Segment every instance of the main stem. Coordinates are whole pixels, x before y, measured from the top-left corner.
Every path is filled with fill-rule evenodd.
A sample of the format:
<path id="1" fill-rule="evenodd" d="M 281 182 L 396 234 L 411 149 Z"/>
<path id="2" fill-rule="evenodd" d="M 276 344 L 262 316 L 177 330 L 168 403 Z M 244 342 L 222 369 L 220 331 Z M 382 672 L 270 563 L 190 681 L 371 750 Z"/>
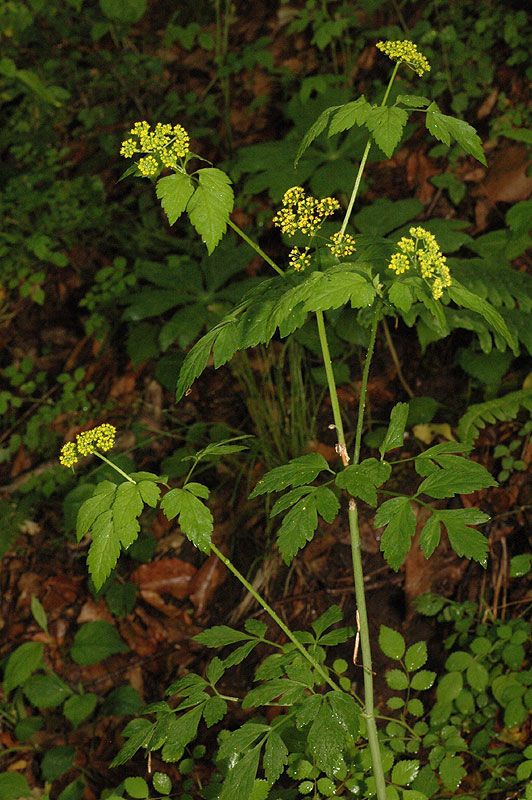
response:
<path id="1" fill-rule="evenodd" d="M 368 619 L 365 595 L 357 506 L 354 498 L 350 496 L 348 513 L 352 558 L 353 574 L 358 615 L 357 619 L 364 674 L 364 707 L 363 711 L 376 786 L 377 800 L 386 800 L 386 789 L 375 716 L 372 662 Z M 330 395 L 334 421 L 338 439 L 338 448 L 344 467 L 349 464 L 349 457 L 346 451 L 342 420 L 324 323 L 323 312 L 317 311 L 318 329 Z M 353 462 L 359 464 L 363 421 L 369 372 L 382 305 L 380 299 L 376 305 L 370 336 L 370 340 L 362 377 Z"/>

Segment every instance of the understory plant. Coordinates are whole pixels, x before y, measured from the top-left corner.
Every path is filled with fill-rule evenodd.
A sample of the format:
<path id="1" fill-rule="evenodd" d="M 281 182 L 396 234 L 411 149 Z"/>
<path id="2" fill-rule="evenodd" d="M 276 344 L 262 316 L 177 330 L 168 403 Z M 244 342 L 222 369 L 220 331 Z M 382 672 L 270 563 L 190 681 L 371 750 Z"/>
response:
<path id="1" fill-rule="evenodd" d="M 213 540 L 214 519 L 208 504 L 210 491 L 193 473 L 204 458 L 232 454 L 246 447 L 244 436 L 212 443 L 189 458 L 190 466 L 179 486 L 170 486 L 167 477 L 144 471 L 130 474 L 116 466 L 117 479 L 101 481 L 81 506 L 77 518 L 77 540 L 91 533 L 87 567 L 97 590 L 107 581 L 119 558 L 137 539 L 144 507 L 160 509 L 204 555 L 214 553 L 263 609 L 270 622 L 249 618 L 241 631 L 220 624 L 194 637 L 209 648 L 232 648 L 212 658 L 204 674 L 186 673 L 167 687 L 168 698 L 148 707 L 122 731 L 126 742 L 112 763 L 121 766 L 140 751 L 183 766 L 182 797 L 278 799 L 356 794 L 381 800 L 425 800 L 430 797 L 449 797 L 467 776 L 469 748 L 452 707 L 431 714 L 416 694 L 431 688 L 437 676 L 425 668 L 428 650 L 422 641 L 407 647 L 401 634 L 382 625 L 379 641 L 384 653 L 402 665 L 389 679 L 390 687 L 407 692 L 406 700 L 391 705 L 397 716 L 380 718 L 375 707 L 372 659 L 360 545 L 359 504 L 375 508 L 374 527 L 382 529 L 380 545 L 385 562 L 397 572 L 409 552 L 416 529 L 415 506 L 425 509 L 427 519 L 419 532 L 419 547 L 429 559 L 445 533 L 454 552 L 486 567 L 489 549 L 486 536 L 478 529 L 489 517 L 474 506 L 445 508 L 444 501 L 497 485 L 485 467 L 468 458 L 471 442 L 443 442 L 407 458 L 394 460 L 388 455 L 402 446 L 409 408 L 407 403 L 395 403 L 377 457 L 366 457 L 361 448 L 369 375 L 378 329 L 386 316 L 401 317 L 411 324 L 420 316 L 444 337 L 450 328 L 449 318 L 458 308 L 482 319 L 500 349 L 517 350 L 517 340 L 496 308 L 453 276 L 435 235 L 419 221 L 391 238 L 356 234 L 351 218 L 370 148 L 378 148 L 389 159 L 400 142 L 411 113 L 424 115 L 428 131 L 447 146 L 454 142 L 485 165 L 480 139 L 468 123 L 446 115 L 427 97 L 405 93 L 390 101 L 392 86 L 401 65 L 419 76 L 430 70 L 429 62 L 411 41 L 386 41 L 376 46 L 395 63 L 381 102 L 375 105 L 363 97 L 325 109 L 301 141 L 296 164 L 317 137 L 359 128 L 368 136 L 341 223 L 333 222 L 341 207 L 335 197 L 315 198 L 300 185 L 289 188 L 273 221 L 291 246 L 285 268 L 279 265 L 231 219 L 234 198 L 229 176 L 209 163 L 192 171 L 190 163 L 206 161 L 190 150 L 189 135 L 181 125 L 137 122 L 122 145 L 122 155 L 135 161 L 125 174 L 150 178 L 172 226 L 185 212 L 211 255 L 229 226 L 276 274 L 256 282 L 188 353 L 179 374 L 175 400 L 180 401 L 211 361 L 217 369 L 237 353 L 311 327 L 320 342 L 335 435 L 337 459 L 331 464 L 318 452 L 303 453 L 263 475 L 249 496 L 276 495 L 270 516 L 280 519 L 276 545 L 287 565 L 324 526 L 348 512 L 356 617 L 339 628 L 343 613 L 333 605 L 313 622 L 311 631 L 292 631 Z M 345 307 L 351 309 L 367 343 L 352 449 L 349 453 L 327 334 L 331 321 Z M 61 461 L 67 468 L 92 452 L 112 466 L 113 426 L 106 424 L 81 434 L 62 448 Z M 255 671 L 256 686 L 242 696 L 228 689 L 227 671 L 243 662 L 256 648 L 267 653 Z M 210 779 L 192 767 L 200 722 L 220 732 Z M 420 480 L 413 495 L 400 494 L 392 477 L 395 465 L 411 464 Z M 479 701 L 477 697 L 459 699 L 457 675 L 470 668 L 477 652 L 472 646 L 472 655 L 453 661 L 453 699 L 459 711 Z M 149 787 L 141 777 L 140 783 L 121 785 L 112 796 L 146 797 Z M 254 714 L 232 731 L 230 708 L 235 705 Z M 351 640 L 353 665 L 329 652 Z M 484 671 L 471 667 L 473 694 L 483 686 Z M 527 687 L 517 658 L 512 664 L 514 683 Z M 511 786 L 516 792 L 524 787 L 528 767 L 523 767 Z"/>

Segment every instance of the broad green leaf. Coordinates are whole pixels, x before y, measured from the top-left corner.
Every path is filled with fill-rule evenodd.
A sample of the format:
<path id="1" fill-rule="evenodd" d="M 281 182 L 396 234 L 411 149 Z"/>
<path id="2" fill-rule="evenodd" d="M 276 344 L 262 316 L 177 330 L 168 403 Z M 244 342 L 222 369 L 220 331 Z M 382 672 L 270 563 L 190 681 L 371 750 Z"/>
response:
<path id="1" fill-rule="evenodd" d="M 388 671 L 385 675 L 385 679 L 389 687 L 394 690 L 399 691 L 403 691 L 407 689 L 409 684 L 408 677 L 402 670 L 393 669 Z"/>
<path id="2" fill-rule="evenodd" d="M 407 313 L 410 309 L 414 300 L 414 298 L 411 290 L 406 282 L 396 279 L 389 289 L 389 298 L 392 304 L 401 311 Z"/>
<path id="3" fill-rule="evenodd" d="M 63 712 L 66 718 L 76 727 L 88 717 L 94 711 L 98 699 L 96 695 L 91 693 L 80 695 L 75 695 L 67 699 L 63 707 Z"/>
<path id="4" fill-rule="evenodd" d="M 385 559 L 392 569 L 398 570 L 410 549 L 412 536 L 415 534 L 416 518 L 410 504 L 410 497 L 397 497 L 387 501 L 380 506 L 375 517 L 375 527 L 387 526 L 382 534 L 380 547 Z"/>
<path id="5" fill-rule="evenodd" d="M 129 649 L 120 637 L 116 629 L 108 622 L 100 620 L 83 624 L 75 635 L 74 642 L 70 650 L 70 655 L 76 663 L 82 665 L 95 664 L 114 654 L 128 652 Z"/>
<path id="6" fill-rule="evenodd" d="M 136 520 L 141 513 L 144 506 L 140 492 L 137 484 L 126 481 L 117 487 L 112 507 L 113 511 L 113 522 L 116 532 L 120 538 L 120 529 L 124 526 L 128 525 L 132 520 Z"/>
<path id="7" fill-rule="evenodd" d="M 522 725 L 529 717 L 529 712 L 520 698 L 514 698 L 509 701 L 504 710 L 504 721 L 506 729 L 516 728 Z"/>
<path id="8" fill-rule="evenodd" d="M 179 515 L 179 525 L 189 540 L 204 553 L 209 554 L 210 550 L 210 538 L 213 528 L 213 518 L 210 511 L 203 502 L 185 489 L 176 488 L 167 493 L 161 501 L 161 508 L 169 520 Z"/>
<path id="9" fill-rule="evenodd" d="M 459 306 L 470 309 L 480 314 L 486 322 L 490 324 L 504 339 L 515 354 L 518 352 L 518 347 L 504 320 L 498 311 L 487 301 L 478 295 L 470 291 L 453 279 L 451 286 L 448 289 L 451 299 Z"/>
<path id="10" fill-rule="evenodd" d="M 447 755 L 443 760 L 439 766 L 439 775 L 444 785 L 448 790 L 452 791 L 456 790 L 467 773 L 464 767 L 463 759 L 461 756 L 451 755 Z"/>
<path id="11" fill-rule="evenodd" d="M 330 524 L 333 522 L 337 515 L 340 507 L 339 501 L 335 494 L 327 486 L 321 486 L 314 490 L 314 497 L 318 513 L 324 520 Z"/>
<path id="12" fill-rule="evenodd" d="M 221 647 L 241 641 L 246 641 L 250 638 L 248 634 L 233 629 L 224 625 L 212 627 L 194 636 L 193 640 L 210 648 Z"/>
<path id="13" fill-rule="evenodd" d="M 440 521 L 437 515 L 436 516 L 433 512 L 423 527 L 420 533 L 419 540 L 419 545 L 424 554 L 427 559 L 431 556 L 439 544 L 441 536 Z"/>
<path id="14" fill-rule="evenodd" d="M 232 732 L 228 738 L 224 739 L 219 749 L 219 757 L 223 759 L 229 759 L 233 760 L 234 756 L 246 752 L 256 741 L 259 737 L 264 738 L 264 735 L 271 730 L 269 725 L 260 723 L 247 722 Z"/>
<path id="15" fill-rule="evenodd" d="M 399 660 L 403 657 L 406 647 L 404 638 L 399 632 L 384 625 L 381 624 L 379 634 L 379 645 L 382 651 L 386 656 L 395 660 Z"/>
<path id="16" fill-rule="evenodd" d="M 358 465 L 350 465 L 336 475 L 336 485 L 340 488 L 346 489 L 354 497 L 359 498 L 370 505 L 376 506 L 377 502 L 377 495 L 376 488 L 380 486 L 388 479 L 391 472 L 391 465 L 387 462 L 380 462 L 373 458 L 365 460 Z"/>
<path id="17" fill-rule="evenodd" d="M 165 773 L 159 772 L 155 772 L 152 779 L 154 789 L 160 794 L 165 795 L 170 795 L 172 788 L 172 782 L 169 776 Z"/>
<path id="18" fill-rule="evenodd" d="M 446 467 L 429 475 L 420 485 L 416 494 L 426 494 L 437 499 L 452 497 L 458 494 L 468 494 L 481 489 L 497 485 L 497 482 L 482 464 L 457 456 L 447 456 L 438 461 Z"/>
<path id="19" fill-rule="evenodd" d="M 288 760 L 288 749 L 278 733 L 272 731 L 269 735 L 266 743 L 263 761 L 265 776 L 268 782 L 272 784 L 279 778 L 283 771 L 284 767 Z"/>
<path id="20" fill-rule="evenodd" d="M 398 95 L 396 99 L 396 103 L 401 103 L 404 105 L 411 107 L 422 108 L 430 105 L 430 100 L 423 96 L 411 95 Z"/>
<path id="21" fill-rule="evenodd" d="M 141 747 L 147 743 L 151 736 L 155 726 L 147 720 L 142 719 L 138 721 L 143 723 L 141 727 L 133 733 L 110 764 L 110 768 L 122 765 L 131 759 Z"/>
<path id="22" fill-rule="evenodd" d="M 291 507 L 303 497 L 313 493 L 316 489 L 316 487 L 305 485 L 303 485 L 289 491 L 280 497 L 274 504 L 270 513 L 272 518 L 282 512 L 287 510 Z"/>
<path id="23" fill-rule="evenodd" d="M 144 480 L 137 483 L 138 490 L 143 502 L 153 508 L 155 508 L 160 497 L 160 488 L 155 481 L 149 480 Z"/>
<path id="24" fill-rule="evenodd" d="M 376 143 L 389 159 L 392 155 L 395 148 L 401 139 L 404 127 L 408 119 L 408 114 L 406 110 L 395 106 L 383 106 L 376 108 L 372 108 L 368 113 L 365 124 L 372 134 L 373 138 Z"/>
<path id="25" fill-rule="evenodd" d="M 447 671 L 463 671 L 471 664 L 473 657 L 471 653 L 469 652 L 457 650 L 450 654 L 445 663 L 445 667 Z"/>
<path id="26" fill-rule="evenodd" d="M 92 539 L 87 558 L 88 569 L 93 579 L 95 587 L 99 590 L 115 566 L 120 555 L 121 545 L 119 537 L 116 532 L 113 523 L 113 515 L 112 510 L 108 510 L 98 516 L 92 526 Z"/>
<path id="27" fill-rule="evenodd" d="M 31 611 L 34 618 L 41 628 L 48 634 L 48 626 L 46 613 L 42 605 L 36 595 L 31 595 Z"/>
<path id="28" fill-rule="evenodd" d="M 484 691 L 488 685 L 489 681 L 489 675 L 485 666 L 478 661 L 472 660 L 466 671 L 466 677 L 469 684 L 472 688 L 479 692 Z"/>
<path id="29" fill-rule="evenodd" d="M 169 176 L 161 178 L 157 183 L 156 190 L 157 197 L 161 200 L 161 204 L 168 218 L 169 224 L 173 225 L 185 210 L 188 202 L 194 191 L 194 187 L 191 178 L 182 172 L 178 172 Z"/>
<path id="30" fill-rule="evenodd" d="M 356 100 L 349 102 L 338 108 L 332 117 L 329 128 L 328 135 L 330 137 L 337 133 L 342 132 L 353 127 L 354 125 L 361 126 L 365 123 L 372 108 L 363 95 Z"/>
<path id="31" fill-rule="evenodd" d="M 294 163 L 294 168 L 296 168 L 301 157 L 311 144 L 323 131 L 327 125 L 330 116 L 332 112 L 343 107 L 341 106 L 331 106 L 323 111 L 304 136 L 299 147 Z"/>
<path id="32" fill-rule="evenodd" d="M 463 677 L 462 672 L 458 671 L 447 672 L 439 681 L 437 688 L 437 697 L 439 703 L 446 704 L 451 703 L 459 695 L 463 688 Z"/>
<path id="33" fill-rule="evenodd" d="M 278 534 L 277 543 L 284 561 L 288 565 L 297 553 L 307 542 L 311 541 L 317 528 L 318 520 L 315 498 L 311 494 L 297 502 L 285 516 Z"/>
<path id="34" fill-rule="evenodd" d="M 93 495 L 83 502 L 78 512 L 76 527 L 77 541 L 79 542 L 83 537 L 91 528 L 94 522 L 100 514 L 110 509 L 118 486 L 110 481 L 102 481 L 95 487 Z"/>
<path id="35" fill-rule="evenodd" d="M 382 459 L 389 450 L 394 449 L 403 445 L 404 441 L 404 433 L 409 411 L 409 407 L 408 403 L 397 403 L 391 411 L 389 425 L 384 440 L 379 449 Z"/>
<path id="36" fill-rule="evenodd" d="M 297 726 L 299 728 L 303 727 L 315 719 L 321 705 L 324 700 L 323 695 L 306 695 L 303 699 L 301 704 L 298 708 L 296 714 Z"/>
<path id="37" fill-rule="evenodd" d="M 412 676 L 411 684 L 411 688 L 416 691 L 426 690 L 432 687 L 437 676 L 435 672 L 425 670 L 421 670 Z"/>
<path id="38" fill-rule="evenodd" d="M 449 146 L 452 138 L 469 154 L 486 166 L 487 164 L 483 149 L 481 140 L 473 127 L 464 121 L 451 116 L 445 115 L 440 112 L 437 104 L 433 102 L 427 109 L 426 118 L 426 124 L 429 131 L 439 140 Z"/>
<path id="39" fill-rule="evenodd" d="M 276 491 L 282 491 L 290 486 L 299 486 L 313 481 L 322 470 L 332 471 L 324 457 L 318 453 L 311 453 L 306 455 L 293 459 L 286 465 L 275 468 L 263 476 L 249 496 L 251 498 L 259 495 Z"/>
<path id="40" fill-rule="evenodd" d="M 334 309 L 344 305 L 350 301 L 352 308 L 361 308 L 371 305 L 376 295 L 375 288 L 366 277 L 356 272 L 345 269 L 350 265 L 343 263 L 340 269 L 332 269 L 322 273 L 313 273 L 314 279 L 312 295 L 308 298 L 303 307 L 303 311 L 313 311 Z"/>
<path id="41" fill-rule="evenodd" d="M 427 645 L 425 641 L 420 641 L 413 644 L 406 650 L 405 659 L 405 663 L 406 669 L 410 672 L 418 670 L 426 663 L 428 656 L 427 649 Z"/>
<path id="42" fill-rule="evenodd" d="M 30 702 L 38 708 L 54 708 L 58 706 L 73 693 L 69 686 L 62 681 L 54 674 L 50 675 L 37 674 L 31 676 L 25 683 L 23 689 L 25 695 Z"/>
<path id="43" fill-rule="evenodd" d="M 206 245 L 209 255 L 213 252 L 226 230 L 228 220 L 234 204 L 234 196 L 229 177 L 223 172 L 215 168 L 205 168 L 198 170 L 195 174 L 198 178 L 199 184 L 188 203 L 187 212 L 192 224 Z"/>
<path id="44" fill-rule="evenodd" d="M 285 678 L 274 678 L 249 691 L 246 695 L 242 702 L 242 708 L 259 707 L 263 705 L 272 703 L 275 701 L 282 705 L 291 705 L 301 699 L 306 687 L 300 681 L 296 681 Z M 290 695 L 295 695 L 291 701 Z"/>
<path id="45" fill-rule="evenodd" d="M 235 798 L 251 798 L 258 769 L 261 747 L 257 746 L 247 753 L 235 763 L 231 763 L 231 765 L 226 776 L 220 796 L 220 800 L 235 800 Z"/>
<path id="46" fill-rule="evenodd" d="M 520 577 L 527 574 L 530 570 L 532 563 L 532 554 L 527 553 L 512 557 L 510 561 L 510 577 Z"/>
<path id="47" fill-rule="evenodd" d="M 318 766 L 328 777 L 333 778 L 338 769 L 344 764 L 342 753 L 345 745 L 345 733 L 339 725 L 335 715 L 331 707 L 327 702 L 323 702 L 309 731 L 308 738 L 308 745 Z"/>
<path id="48" fill-rule="evenodd" d="M 387 198 L 379 198 L 363 208 L 355 215 L 354 220 L 357 228 L 361 233 L 373 236 L 384 236 L 402 225 L 415 219 L 423 210 L 423 204 L 417 199 L 413 198 L 393 201 Z M 391 243 L 385 240 L 381 240 L 383 245 L 390 248 L 388 258 L 393 254 Z"/>
<path id="49" fill-rule="evenodd" d="M 420 763 L 416 760 L 403 760 L 395 764 L 392 770 L 391 779 L 392 783 L 402 786 L 406 786 L 413 782 L 419 771 Z"/>
<path id="50" fill-rule="evenodd" d="M 346 745 L 354 744 L 358 736 L 360 728 L 359 720 L 360 714 L 360 708 L 353 697 L 346 693 L 338 691 L 327 692 L 326 701 L 337 721 L 336 723 L 342 727 L 346 736 Z M 349 739 L 353 740 L 350 743 Z"/>
<path id="51" fill-rule="evenodd" d="M 227 710 L 227 703 L 223 698 L 216 696 L 209 698 L 203 707 L 203 715 L 207 727 L 210 727 L 223 719 Z"/>
<path id="52" fill-rule="evenodd" d="M 318 639 L 322 636 L 326 629 L 330 627 L 334 624 L 342 620 L 343 615 L 340 607 L 336 605 L 332 605 L 312 623 L 312 627 Z"/>
<path id="53" fill-rule="evenodd" d="M 40 669 L 43 665 L 43 644 L 38 642 L 25 642 L 17 648 L 9 657 L 5 669 L 4 676 L 3 689 L 6 696 L 15 688 L 23 684 L 30 676 L 34 672 Z"/>
<path id="54" fill-rule="evenodd" d="M 4 772 L 0 774 L 0 800 L 21 800 L 21 798 L 32 798 L 34 797 L 26 779 L 22 774 L 15 772 Z"/>
<path id="55" fill-rule="evenodd" d="M 73 765 L 77 752 L 75 747 L 67 745 L 60 745 L 50 748 L 45 754 L 41 763 L 41 772 L 44 780 L 52 782 L 69 770 Z"/>
<path id="56" fill-rule="evenodd" d="M 176 403 L 180 400 L 193 383 L 196 378 L 201 375 L 207 365 L 213 344 L 216 338 L 218 331 L 214 328 L 201 338 L 193 347 L 187 355 L 180 370 L 176 390 Z"/>
<path id="57" fill-rule="evenodd" d="M 489 549 L 488 540 L 481 532 L 467 526 L 480 524 L 489 520 L 489 516 L 476 509 L 466 509 L 439 510 L 435 512 L 442 523 L 446 527 L 449 540 L 454 551 L 459 555 L 476 561 L 486 568 Z"/>
<path id="58" fill-rule="evenodd" d="M 268 625 L 262 621 L 250 618 L 251 619 L 246 620 L 244 624 L 245 628 L 248 633 L 258 637 L 263 638 L 268 628 Z"/>
<path id="59" fill-rule="evenodd" d="M 149 794 L 149 788 L 147 783 L 141 776 L 127 777 L 124 782 L 124 787 L 127 793 L 132 797 L 141 800 L 144 798 L 148 798 Z"/>

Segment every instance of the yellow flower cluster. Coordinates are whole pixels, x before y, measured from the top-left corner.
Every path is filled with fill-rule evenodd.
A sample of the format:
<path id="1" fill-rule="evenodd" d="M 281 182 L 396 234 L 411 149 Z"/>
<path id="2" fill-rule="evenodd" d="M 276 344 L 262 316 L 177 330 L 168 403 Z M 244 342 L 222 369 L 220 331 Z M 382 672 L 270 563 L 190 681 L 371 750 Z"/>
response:
<path id="1" fill-rule="evenodd" d="M 431 284 L 431 289 L 434 299 L 441 298 L 444 288 L 450 286 L 452 281 L 449 268 L 433 234 L 421 227 L 413 227 L 408 230 L 412 238 L 402 237 L 398 244 L 399 251 L 392 256 L 388 267 L 399 275 L 409 270 L 411 266 L 414 268 L 418 267 L 422 277 Z"/>
<path id="2" fill-rule="evenodd" d="M 135 123 L 129 134 L 136 138 L 130 138 L 122 142 L 120 154 L 127 158 L 131 158 L 136 153 L 149 154 L 138 162 L 139 169 L 143 175 L 148 177 L 157 173 L 162 167 L 177 168 L 178 159 L 184 157 L 189 151 L 189 135 L 182 126 L 158 123 L 152 131 L 148 122 L 143 121 Z"/>
<path id="3" fill-rule="evenodd" d="M 310 266 L 311 260 L 309 253 L 310 248 L 306 246 L 302 252 L 298 247 L 294 247 L 289 254 L 289 265 L 296 271 L 304 270 L 306 267 Z"/>
<path id="4" fill-rule="evenodd" d="M 390 57 L 392 60 L 406 63 L 410 67 L 420 76 L 425 72 L 431 69 L 429 62 L 422 53 L 418 50 L 417 45 L 408 40 L 401 41 L 381 41 L 376 44 L 377 48 Z"/>
<path id="5" fill-rule="evenodd" d="M 282 208 L 273 219 L 273 224 L 280 228 L 283 233 L 292 236 L 299 231 L 312 237 L 321 226 L 324 220 L 340 208 L 339 202 L 330 196 L 321 200 L 305 195 L 303 188 L 295 186 L 285 192 L 282 203 Z"/>
<path id="6" fill-rule="evenodd" d="M 333 235 L 327 245 L 332 252 L 334 256 L 338 257 L 338 258 L 352 255 L 356 250 L 354 237 L 349 234 L 345 233 L 342 235 L 340 231 Z"/>
<path id="7" fill-rule="evenodd" d="M 90 430 L 82 432 L 76 436 L 76 441 L 67 443 L 62 447 L 59 459 L 61 464 L 67 467 L 71 467 L 78 462 L 80 457 L 86 456 L 92 454 L 98 449 L 105 452 L 111 449 L 114 445 L 116 433 L 116 428 L 112 425 L 105 423 Z"/>

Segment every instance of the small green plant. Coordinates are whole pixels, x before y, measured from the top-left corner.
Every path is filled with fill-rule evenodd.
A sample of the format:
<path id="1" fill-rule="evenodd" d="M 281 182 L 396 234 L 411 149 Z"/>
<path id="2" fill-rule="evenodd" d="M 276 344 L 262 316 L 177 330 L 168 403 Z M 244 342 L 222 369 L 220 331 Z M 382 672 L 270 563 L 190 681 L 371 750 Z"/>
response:
<path id="1" fill-rule="evenodd" d="M 529 441 L 532 428 L 532 420 L 528 420 L 519 430 L 516 438 L 511 441 L 509 445 L 505 445 L 501 444 L 496 446 L 493 454 L 494 458 L 501 460 L 501 469 L 497 477 L 500 483 L 507 481 L 513 471 L 523 471 L 527 469 L 527 463 L 518 457 L 524 447 Z"/>
<path id="2" fill-rule="evenodd" d="M 47 798 L 54 782 L 68 772 L 72 779 L 59 796 L 64 800 L 81 800 L 86 786 L 85 778 L 92 772 L 76 765 L 78 750 L 75 744 L 77 728 L 98 715 L 125 716 L 140 712 L 142 701 L 137 691 L 128 685 L 112 690 L 104 699 L 85 689 L 81 684 L 73 686 L 50 667 L 47 650 L 56 651 L 58 646 L 50 634 L 47 614 L 36 596 L 31 597 L 32 615 L 48 639 L 47 641 L 28 641 L 17 647 L 2 663 L 3 668 L 2 697 L 0 701 L 0 718 L 3 726 L 12 736 L 17 743 L 3 749 L 0 759 L 15 751 L 40 753 L 40 770 Z M 96 664 L 111 656 L 129 650 L 114 627 L 104 620 L 82 624 L 79 628 L 69 649 L 63 654 L 65 671 L 69 664 L 85 665 Z M 25 776 L 16 772 L 0 772 L 0 797 L 5 798 L 34 798 Z M 39 743 L 39 735 L 46 732 L 47 716 L 52 713 L 58 716 L 66 738 L 70 743 L 46 747 Z"/>

